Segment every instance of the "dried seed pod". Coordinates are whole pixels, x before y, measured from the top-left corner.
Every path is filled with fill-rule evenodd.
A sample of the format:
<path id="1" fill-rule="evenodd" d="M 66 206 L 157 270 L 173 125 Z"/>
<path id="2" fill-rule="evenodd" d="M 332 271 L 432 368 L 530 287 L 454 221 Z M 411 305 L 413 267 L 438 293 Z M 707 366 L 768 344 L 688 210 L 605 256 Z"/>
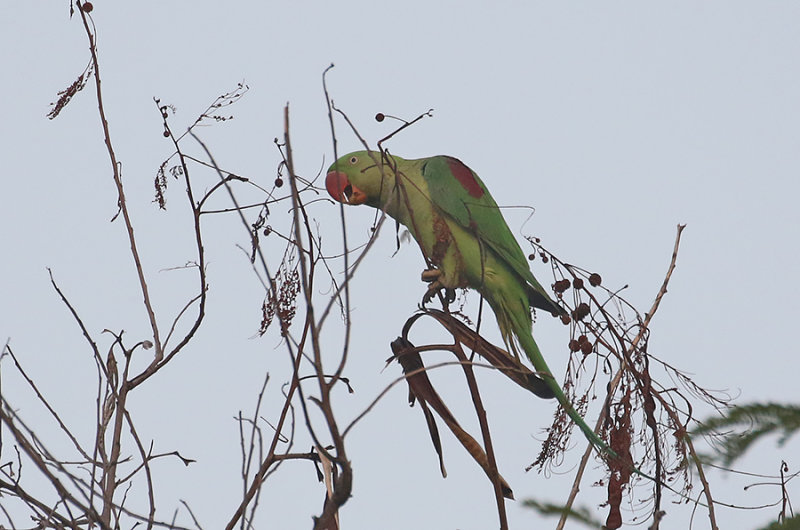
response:
<path id="1" fill-rule="evenodd" d="M 568 325 L 571 321 L 571 319 L 569 315 L 567 314 L 562 314 L 560 318 L 561 318 L 561 320 L 564 325 Z"/>
<path id="2" fill-rule="evenodd" d="M 575 278 L 572 283 L 573 287 L 576 289 L 582 289 L 584 285 L 583 279 L 579 278 Z"/>
<path id="3" fill-rule="evenodd" d="M 564 279 L 556 281 L 553 285 L 553 290 L 557 293 L 561 293 L 565 291 L 569 288 L 570 284 L 569 280 L 565 279 Z"/>
<path id="4" fill-rule="evenodd" d="M 600 275 L 596 273 L 592 273 L 589 277 L 589 282 L 593 287 L 597 287 L 601 284 L 602 280 Z"/>
<path id="5" fill-rule="evenodd" d="M 569 341 L 569 348 L 571 352 L 575 352 L 580 351 L 581 347 L 577 340 L 573 339 Z"/>
<path id="6" fill-rule="evenodd" d="M 585 303 L 581 303 L 572 313 L 572 318 L 577 321 L 583 320 L 590 312 L 589 305 Z"/>

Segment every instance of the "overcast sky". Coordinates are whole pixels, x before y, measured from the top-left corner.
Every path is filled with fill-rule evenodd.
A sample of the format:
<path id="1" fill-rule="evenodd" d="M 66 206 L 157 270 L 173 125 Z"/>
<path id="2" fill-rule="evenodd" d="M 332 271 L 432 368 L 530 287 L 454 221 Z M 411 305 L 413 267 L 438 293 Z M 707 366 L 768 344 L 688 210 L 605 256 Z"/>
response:
<path id="1" fill-rule="evenodd" d="M 460 158 L 480 175 L 500 205 L 535 207 L 506 211 L 515 235 L 535 235 L 563 259 L 601 273 L 608 288 L 627 286 L 625 297 L 643 312 L 649 309 L 669 263 L 677 223 L 687 225 L 670 289 L 652 325 L 650 352 L 691 374 L 697 383 L 747 402 L 797 402 L 797 342 L 800 139 L 800 4 L 793 2 L 674 2 L 660 6 L 630 2 L 394 2 L 145 2 L 109 3 L 97 0 L 94 12 L 109 121 L 155 300 L 165 319 L 179 310 L 194 286 L 190 271 L 167 271 L 194 258 L 180 183 L 171 185 L 166 214 L 154 205 L 152 182 L 159 164 L 171 153 L 153 97 L 175 106 L 174 129 L 183 131 L 213 99 L 244 81 L 251 89 L 230 111 L 236 119 L 198 130 L 224 168 L 270 186 L 280 158 L 272 139 L 283 134 L 282 109 L 289 102 L 297 173 L 313 177 L 334 156 L 320 75 L 333 62 L 327 83 L 332 97 L 372 144 L 397 124 L 372 120 L 377 111 L 409 119 L 434 108 L 430 117 L 391 141 L 392 152 L 410 158 L 446 153 Z M 84 443 L 91 444 L 96 371 L 79 331 L 49 285 L 48 266 L 105 350 L 111 343 L 103 329 L 124 330 L 132 341 L 149 338 L 122 223 L 112 222 L 117 202 L 90 84 L 53 122 L 46 118 L 50 102 L 79 76 L 89 59 L 86 34 L 64 2 L 17 2 L 0 16 L 3 177 L 0 181 L 0 344 L 6 339 Z M 287 355 L 274 335 L 255 340 L 263 292 L 239 246 L 249 242 L 234 217 L 206 221 L 210 292 L 208 320 L 196 340 L 131 403 L 140 434 L 160 451 L 176 450 L 198 462 L 189 467 L 168 459 L 154 465 L 162 519 L 169 519 L 180 498 L 188 502 L 205 528 L 219 528 L 228 520 L 240 497 L 237 413 L 251 411 L 266 372 L 271 374 L 263 417 L 273 421 L 282 402 L 280 387 L 288 377 Z M 491 485 L 442 426 L 448 479 L 442 479 L 420 410 L 407 408 L 405 385 L 398 385 L 347 439 L 354 472 L 353 498 L 341 510 L 342 528 L 494 528 L 497 520 Z M 389 346 L 422 297 L 420 253 L 408 243 L 394 257 L 395 239 L 388 224 L 355 281 L 352 344 L 346 373 L 357 392 L 334 395 L 342 423 L 347 423 L 401 372 L 395 366 L 382 370 Z M 523 472 L 536 455 L 556 404 L 534 399 L 500 375 L 482 370 L 480 377 L 501 471 L 520 499 L 562 502 L 584 444 L 580 442 L 550 475 Z M 307 528 L 321 507 L 322 491 L 309 464 L 288 462 L 266 485 L 257 528 Z M 727 503 L 752 507 L 780 499 L 777 487 L 741 488 L 754 481 L 711 472 L 714 496 Z M 3 394 L 46 436 L 54 430 L 6 358 L 0 366 Z M 776 474 L 783 458 L 797 471 L 798 441 L 778 450 L 771 439 L 738 466 L 748 472 Z M 568 328 L 540 317 L 534 332 L 554 372 L 564 373 Z M 446 400 L 467 429 L 478 434 L 462 379 L 456 370 L 436 375 Z M 754 528 L 774 518 L 777 508 L 756 511 L 719 508 L 720 528 Z M 319 201 L 311 209 L 333 254 L 339 242 L 338 206 Z M 583 482 L 579 503 L 605 520 L 604 490 L 591 484 L 603 476 L 599 468 Z M 353 241 L 365 242 L 373 212 L 350 208 L 348 226 Z M 507 505 L 512 528 L 539 527 L 536 514 L 513 502 Z M 689 528 L 692 506 L 667 504 L 666 527 Z M 340 154 L 360 147 L 358 140 L 337 120 Z M 5 435 L 0 465 L 14 457 Z M 215 175 L 198 173 L 200 187 L 213 185 Z M 308 450 L 308 436 L 299 432 L 296 450 Z M 538 262 L 533 271 L 547 283 L 549 271 Z M 641 509 L 625 512 L 628 522 L 647 513 Z M 693 528 L 709 525 L 700 508 Z M 499 338 L 490 320 L 486 336 Z M 330 349 L 341 344 L 332 330 Z"/>

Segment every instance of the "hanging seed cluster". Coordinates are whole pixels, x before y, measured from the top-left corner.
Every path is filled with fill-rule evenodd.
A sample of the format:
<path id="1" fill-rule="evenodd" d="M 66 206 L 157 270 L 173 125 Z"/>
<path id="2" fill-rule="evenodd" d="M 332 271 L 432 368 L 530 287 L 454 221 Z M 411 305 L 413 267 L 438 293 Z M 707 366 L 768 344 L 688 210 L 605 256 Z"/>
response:
<path id="1" fill-rule="evenodd" d="M 569 351 L 575 353 L 580 352 L 585 356 L 593 351 L 594 346 L 585 333 L 582 333 L 575 338 L 574 334 L 577 330 L 585 321 L 591 314 L 591 305 L 583 300 L 583 292 L 586 288 L 586 280 L 591 287 L 597 287 L 601 285 L 602 279 L 600 275 L 596 273 L 587 274 L 586 279 L 574 275 L 579 271 L 568 270 L 574 274 L 573 279 L 563 278 L 554 282 L 552 288 L 557 298 L 563 301 L 566 293 L 572 288 L 575 302 L 574 309 L 560 317 L 563 324 L 568 325 L 572 323 L 578 324 L 568 344 Z"/>
<path id="2" fill-rule="evenodd" d="M 577 339 L 571 339 L 569 343 L 569 348 L 571 352 L 580 352 L 584 354 L 584 356 L 590 354 L 593 349 L 593 345 L 585 334 L 580 334 Z"/>
<path id="3" fill-rule="evenodd" d="M 262 319 L 258 334 L 263 336 L 277 314 L 281 329 L 281 335 L 285 337 L 296 313 L 297 306 L 296 301 L 300 288 L 299 274 L 297 268 L 287 271 L 282 267 L 275 279 L 262 305 Z"/>
<path id="4" fill-rule="evenodd" d="M 537 237 L 526 237 L 534 246 L 537 251 L 528 255 L 528 260 L 533 261 L 536 259 L 537 253 L 540 258 L 542 262 L 546 264 L 551 260 L 548 254 L 540 245 L 541 240 Z"/>
<path id="5" fill-rule="evenodd" d="M 55 119 L 76 94 L 84 88 L 89 78 L 93 72 L 93 66 L 90 64 L 84 72 L 80 74 L 76 80 L 67 88 L 58 92 L 58 99 L 55 103 L 51 103 L 51 109 L 48 113 L 47 116 L 49 120 Z"/>

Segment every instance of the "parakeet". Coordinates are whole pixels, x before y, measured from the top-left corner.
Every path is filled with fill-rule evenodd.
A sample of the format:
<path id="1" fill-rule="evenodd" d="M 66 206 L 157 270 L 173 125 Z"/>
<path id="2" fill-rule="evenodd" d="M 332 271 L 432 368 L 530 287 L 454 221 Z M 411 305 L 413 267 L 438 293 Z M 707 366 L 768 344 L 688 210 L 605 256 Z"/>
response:
<path id="1" fill-rule="evenodd" d="M 456 158 L 444 156 L 408 160 L 392 155 L 369 151 L 346 154 L 331 165 L 326 176 L 326 187 L 333 200 L 352 205 L 365 204 L 384 211 L 407 228 L 420 247 L 430 269 L 423 272 L 423 279 L 431 282 L 426 299 L 441 289 L 471 288 L 477 290 L 493 310 L 504 341 L 515 355 L 521 347 L 551 392 L 536 392 L 542 397 L 555 397 L 596 449 L 613 454 L 608 447 L 584 421 L 567 399 L 544 359 L 532 335 L 531 306 L 557 315 L 565 311 L 550 298 L 531 272 L 526 257 L 512 233 L 495 201 L 477 174 Z"/>

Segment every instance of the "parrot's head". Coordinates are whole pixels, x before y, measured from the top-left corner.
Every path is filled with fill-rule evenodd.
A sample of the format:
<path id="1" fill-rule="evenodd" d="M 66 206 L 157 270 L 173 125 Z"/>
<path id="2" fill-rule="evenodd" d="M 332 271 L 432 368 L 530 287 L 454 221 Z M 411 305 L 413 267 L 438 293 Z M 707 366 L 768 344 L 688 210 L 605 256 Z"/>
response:
<path id="1" fill-rule="evenodd" d="M 379 207 L 382 190 L 382 171 L 380 166 L 376 165 L 375 160 L 380 161 L 380 153 L 376 152 L 358 151 L 343 156 L 330 166 L 326 178 L 326 188 L 331 197 L 336 201 L 353 205 L 366 204 Z"/>

